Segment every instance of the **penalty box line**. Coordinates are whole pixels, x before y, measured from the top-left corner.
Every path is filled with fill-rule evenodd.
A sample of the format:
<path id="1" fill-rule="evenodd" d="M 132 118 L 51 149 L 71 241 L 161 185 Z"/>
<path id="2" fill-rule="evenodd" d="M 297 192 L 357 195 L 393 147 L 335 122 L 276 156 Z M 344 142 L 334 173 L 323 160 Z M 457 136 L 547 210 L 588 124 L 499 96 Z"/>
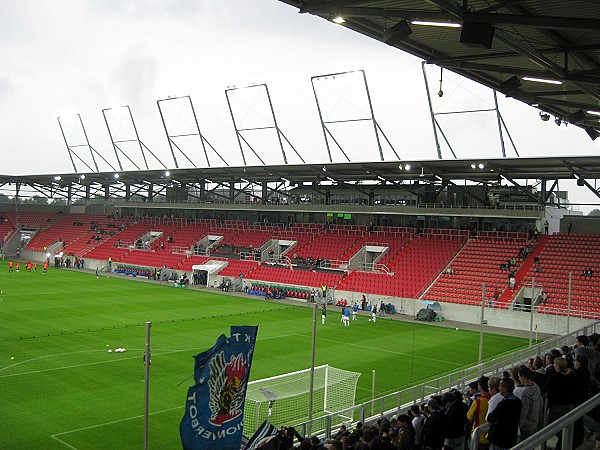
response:
<path id="1" fill-rule="evenodd" d="M 113 421 L 103 423 L 80 428 L 63 432 L 54 434 L 49 437 L 61 443 L 72 450 L 78 450 L 77 448 L 72 446 L 58 437 L 65 435 L 102 427 L 133 420 L 144 418 L 144 414 L 130 417 Z M 185 406 L 178 406 L 150 413 L 148 415 L 153 415 L 160 414 L 178 409 L 183 409 Z"/>

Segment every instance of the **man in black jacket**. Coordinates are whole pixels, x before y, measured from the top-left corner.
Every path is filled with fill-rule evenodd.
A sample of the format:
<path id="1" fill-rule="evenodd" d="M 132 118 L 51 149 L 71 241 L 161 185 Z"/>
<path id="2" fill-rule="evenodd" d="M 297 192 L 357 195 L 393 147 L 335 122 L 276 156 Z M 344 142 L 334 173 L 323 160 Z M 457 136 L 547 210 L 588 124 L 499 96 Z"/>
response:
<path id="1" fill-rule="evenodd" d="M 503 378 L 500 382 L 499 390 L 504 398 L 487 417 L 487 421 L 492 424 L 488 433 L 488 439 L 490 442 L 490 450 L 502 450 L 510 448 L 517 444 L 518 429 L 522 404 L 520 399 L 513 395 L 514 383 L 511 378 Z"/>
<path id="2" fill-rule="evenodd" d="M 430 412 L 425 421 L 423 431 L 423 437 L 422 441 L 424 450 L 440 450 L 444 444 L 444 435 L 446 427 L 446 417 L 443 411 L 439 410 L 439 402 L 434 398 L 430 398 L 427 403 L 427 406 Z"/>
<path id="3" fill-rule="evenodd" d="M 465 427 L 467 420 L 468 407 L 462 400 L 462 394 L 458 391 L 451 391 L 443 394 L 442 398 L 442 402 L 445 406 L 446 426 L 444 437 L 444 445 L 449 446 L 455 449 L 463 449 L 465 436 Z"/>

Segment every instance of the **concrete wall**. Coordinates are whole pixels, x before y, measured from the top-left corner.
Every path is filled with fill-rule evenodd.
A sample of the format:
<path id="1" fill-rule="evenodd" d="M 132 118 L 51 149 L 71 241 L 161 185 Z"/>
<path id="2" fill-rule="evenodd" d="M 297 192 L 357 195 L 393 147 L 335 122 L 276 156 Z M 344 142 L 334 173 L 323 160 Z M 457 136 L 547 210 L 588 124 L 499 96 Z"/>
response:
<path id="1" fill-rule="evenodd" d="M 527 312 L 485 307 L 484 312 L 484 319 L 489 326 L 526 331 L 530 331 L 531 314 Z M 556 315 L 533 313 L 533 330 L 536 326 L 539 333 L 557 334 L 583 327 L 595 322 L 595 320 L 561 316 Z M 481 307 L 476 306 L 439 302 L 442 308 L 438 315 L 448 320 L 466 323 L 479 324 L 481 319 Z M 420 309 L 426 307 L 420 300 L 365 294 L 370 303 L 392 303 L 401 314 L 414 317 Z M 363 293 L 359 293 L 337 290 L 335 296 L 337 300 L 344 298 L 350 303 L 355 302 L 359 303 Z"/>

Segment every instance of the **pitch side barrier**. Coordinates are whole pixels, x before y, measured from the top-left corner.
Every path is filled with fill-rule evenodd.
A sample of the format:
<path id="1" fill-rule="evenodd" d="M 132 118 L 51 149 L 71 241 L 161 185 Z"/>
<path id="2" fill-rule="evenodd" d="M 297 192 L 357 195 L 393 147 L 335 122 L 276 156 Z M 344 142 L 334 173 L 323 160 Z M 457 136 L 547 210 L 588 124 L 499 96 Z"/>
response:
<path id="1" fill-rule="evenodd" d="M 337 430 L 342 423 L 353 424 L 359 421 L 365 424 L 374 423 L 381 418 L 404 413 L 413 404 L 421 404 L 432 395 L 439 395 L 451 389 L 456 389 L 465 392 L 467 387 L 470 382 L 478 379 L 481 375 L 498 374 L 519 364 L 527 363 L 530 358 L 542 355 L 552 349 L 559 348 L 564 345 L 573 345 L 578 335 L 590 335 L 600 330 L 600 321 L 594 323 L 567 334 L 557 336 L 525 349 L 510 353 L 468 368 L 437 378 L 429 380 L 421 384 L 374 399 L 344 410 L 325 415 L 294 425 L 301 435 L 316 435 L 330 438 L 333 430 Z M 595 406 L 591 406 L 584 411 L 590 411 Z M 600 404 L 600 396 L 597 401 L 594 405 Z M 560 427 L 567 426 L 562 421 Z M 593 399 L 581 406 L 588 405 Z M 586 412 L 582 412 L 578 417 Z"/>

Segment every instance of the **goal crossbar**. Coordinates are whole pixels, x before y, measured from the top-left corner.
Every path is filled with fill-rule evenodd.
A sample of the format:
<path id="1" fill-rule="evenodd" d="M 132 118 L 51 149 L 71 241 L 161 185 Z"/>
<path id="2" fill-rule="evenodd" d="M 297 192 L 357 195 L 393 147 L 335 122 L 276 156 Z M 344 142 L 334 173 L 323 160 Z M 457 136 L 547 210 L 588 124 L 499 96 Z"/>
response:
<path id="1" fill-rule="evenodd" d="M 244 416 L 244 430 L 249 436 L 265 420 L 269 420 L 274 426 L 291 425 L 305 421 L 308 417 L 311 369 L 305 369 L 254 381 L 248 383 Z M 313 414 L 330 413 L 345 410 L 354 406 L 356 386 L 361 374 L 325 365 L 314 367 L 313 400 Z"/>

